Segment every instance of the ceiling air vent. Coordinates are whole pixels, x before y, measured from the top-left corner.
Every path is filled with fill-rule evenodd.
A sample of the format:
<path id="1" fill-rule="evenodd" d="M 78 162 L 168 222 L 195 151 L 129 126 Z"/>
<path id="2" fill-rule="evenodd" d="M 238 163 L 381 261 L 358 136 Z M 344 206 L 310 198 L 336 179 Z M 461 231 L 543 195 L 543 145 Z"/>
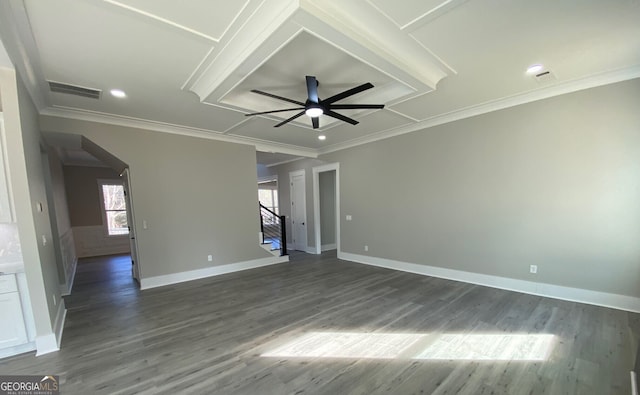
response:
<path id="1" fill-rule="evenodd" d="M 61 93 L 74 95 L 89 98 L 95 99 L 99 99 L 101 94 L 101 90 L 83 87 L 67 84 L 52 81 L 48 81 L 51 92 Z"/>
<path id="2" fill-rule="evenodd" d="M 557 80 L 556 76 L 549 70 L 544 70 L 539 73 L 535 74 L 534 77 L 538 83 L 549 83 Z"/>

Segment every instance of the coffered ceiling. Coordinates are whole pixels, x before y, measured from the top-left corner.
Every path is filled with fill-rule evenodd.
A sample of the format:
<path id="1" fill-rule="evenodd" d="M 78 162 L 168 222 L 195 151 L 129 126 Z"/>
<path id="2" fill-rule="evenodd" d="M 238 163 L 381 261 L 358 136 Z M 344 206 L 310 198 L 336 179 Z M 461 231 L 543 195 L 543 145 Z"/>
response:
<path id="1" fill-rule="evenodd" d="M 27 77 L 29 89 L 41 113 L 252 144 L 262 151 L 309 156 L 425 128 L 430 126 L 547 97 L 640 76 L 640 0 L 566 0 L 538 2 L 523 0 L 273 0 L 263 1 L 191 0 L 178 2 L 167 0 L 17 0 L 0 2 L 0 34 L 17 68 Z M 288 108 L 290 103 L 251 93 L 253 88 L 304 102 L 306 98 L 305 75 L 317 76 L 321 99 L 369 81 L 375 86 L 340 103 L 385 103 L 383 110 L 342 110 L 338 111 L 361 122 L 354 126 L 322 115 L 319 129 L 313 130 L 306 115 L 278 128 L 272 127 L 296 112 L 247 117 L 246 113 Z M 48 80 L 102 91 L 99 100 L 49 91 Z M 548 75 L 539 79 L 526 73 L 528 65 L 541 63 Z M 126 91 L 123 100 L 108 94 L 113 87 Z"/>

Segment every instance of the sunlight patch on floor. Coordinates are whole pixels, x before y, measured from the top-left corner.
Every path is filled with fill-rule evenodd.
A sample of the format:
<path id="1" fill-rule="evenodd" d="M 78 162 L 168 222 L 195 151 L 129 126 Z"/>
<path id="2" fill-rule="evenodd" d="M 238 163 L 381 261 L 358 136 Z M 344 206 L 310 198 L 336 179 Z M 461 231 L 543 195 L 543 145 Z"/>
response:
<path id="1" fill-rule="evenodd" d="M 481 335 L 473 334 L 443 334 L 438 336 L 436 340 L 413 359 L 458 360 L 486 360 L 509 361 L 514 360 L 539 361 L 546 360 L 553 346 L 554 335 L 542 334 L 485 334 Z"/>
<path id="2" fill-rule="evenodd" d="M 390 359 L 397 358 L 401 352 L 420 340 L 424 336 L 419 334 L 387 334 L 365 333 L 333 332 L 312 332 L 303 335 L 295 340 L 262 355 L 266 357 L 322 357 L 345 358 L 371 358 Z"/>
<path id="3" fill-rule="evenodd" d="M 444 360 L 482 360 L 505 361 L 542 361 L 547 359 L 553 347 L 555 336 L 548 334 L 446 334 L 394 333 L 323 332 L 310 332 L 261 355 L 265 357 L 302 357 L 325 358 L 358 358 L 391 359 Z"/>

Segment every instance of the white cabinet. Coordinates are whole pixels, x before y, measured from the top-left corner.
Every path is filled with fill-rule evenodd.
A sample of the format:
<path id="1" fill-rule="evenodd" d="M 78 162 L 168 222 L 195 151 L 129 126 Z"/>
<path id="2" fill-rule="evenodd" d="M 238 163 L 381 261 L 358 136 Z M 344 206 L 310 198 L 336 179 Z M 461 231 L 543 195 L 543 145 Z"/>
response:
<path id="1" fill-rule="evenodd" d="M 18 291 L 15 276 L 14 274 L 0 275 L 0 317 L 3 317 L 0 321 L 0 349 L 23 344 L 28 342 L 27 333 L 25 325 L 20 295 Z"/>
<path id="2" fill-rule="evenodd" d="M 13 222 L 12 208 L 11 207 L 8 183 L 8 167 L 6 161 L 6 144 L 4 128 L 4 122 L 2 113 L 0 113 L 0 223 L 6 223 Z"/>

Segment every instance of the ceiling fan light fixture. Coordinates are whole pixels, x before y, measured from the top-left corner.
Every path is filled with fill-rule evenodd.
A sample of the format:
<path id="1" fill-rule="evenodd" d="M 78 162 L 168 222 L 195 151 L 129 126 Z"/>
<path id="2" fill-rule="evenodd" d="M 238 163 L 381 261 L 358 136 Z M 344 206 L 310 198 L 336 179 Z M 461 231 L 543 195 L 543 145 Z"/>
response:
<path id="1" fill-rule="evenodd" d="M 321 107 L 317 106 L 310 106 L 312 107 L 308 107 L 305 111 L 306 115 L 312 118 L 314 118 L 318 117 L 323 114 L 323 110 Z"/>

